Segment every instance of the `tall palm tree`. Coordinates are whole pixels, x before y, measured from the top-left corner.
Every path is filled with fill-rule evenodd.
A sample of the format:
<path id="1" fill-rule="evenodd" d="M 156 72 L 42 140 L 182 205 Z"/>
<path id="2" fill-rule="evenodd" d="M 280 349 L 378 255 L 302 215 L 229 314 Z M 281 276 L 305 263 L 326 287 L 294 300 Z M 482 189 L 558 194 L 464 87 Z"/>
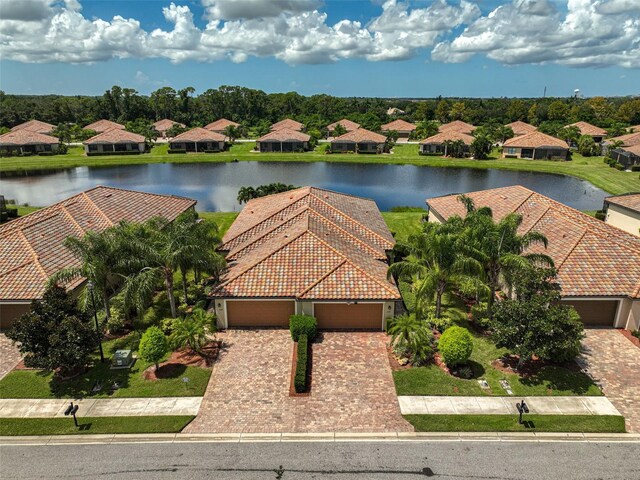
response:
<path id="1" fill-rule="evenodd" d="M 512 283 L 516 280 L 512 274 L 520 269 L 525 269 L 533 265 L 553 267 L 553 261 L 549 256 L 539 253 L 524 253 L 528 248 L 537 244 L 547 247 L 548 241 L 545 235 L 533 230 L 521 235 L 518 231 L 523 219 L 521 215 L 513 213 L 507 215 L 497 222 L 493 219 L 492 210 L 487 207 L 476 209 L 473 200 L 461 194 L 459 200 L 466 206 L 467 214 L 464 220 L 465 227 L 464 244 L 467 251 L 483 265 L 489 290 L 488 311 L 491 316 L 496 293 L 499 288 L 501 282 Z"/>
<path id="2" fill-rule="evenodd" d="M 426 304 L 431 302 L 435 296 L 435 314 L 438 319 L 442 314 L 442 296 L 461 280 L 482 276 L 482 266 L 478 260 L 465 254 L 458 228 L 460 223 L 455 219 L 444 224 L 426 224 L 424 232 L 409 236 L 407 244 L 399 247 L 409 253 L 402 261 L 392 264 L 388 270 L 388 275 L 411 281 L 416 295 L 416 310 L 419 314 L 424 312 Z"/>

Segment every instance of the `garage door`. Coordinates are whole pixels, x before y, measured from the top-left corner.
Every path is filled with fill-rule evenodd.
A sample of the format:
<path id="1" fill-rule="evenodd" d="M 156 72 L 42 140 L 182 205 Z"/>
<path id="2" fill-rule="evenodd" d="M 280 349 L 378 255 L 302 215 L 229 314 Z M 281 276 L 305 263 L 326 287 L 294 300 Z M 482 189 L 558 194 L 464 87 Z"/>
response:
<path id="1" fill-rule="evenodd" d="M 324 329 L 369 329 L 382 330 L 382 311 L 383 305 L 380 303 L 362 303 L 356 304 L 334 303 L 314 303 L 314 315 L 317 319 L 319 328 Z"/>
<path id="2" fill-rule="evenodd" d="M 613 327 L 615 322 L 615 318 L 619 301 L 617 300 L 565 300 L 564 303 L 574 306 L 577 312 L 586 326 L 602 326 Z"/>
<path id="3" fill-rule="evenodd" d="M 289 317 L 295 313 L 295 305 L 294 301 L 267 301 L 261 300 L 233 301 L 227 300 L 226 303 L 228 327 L 289 327 Z"/>

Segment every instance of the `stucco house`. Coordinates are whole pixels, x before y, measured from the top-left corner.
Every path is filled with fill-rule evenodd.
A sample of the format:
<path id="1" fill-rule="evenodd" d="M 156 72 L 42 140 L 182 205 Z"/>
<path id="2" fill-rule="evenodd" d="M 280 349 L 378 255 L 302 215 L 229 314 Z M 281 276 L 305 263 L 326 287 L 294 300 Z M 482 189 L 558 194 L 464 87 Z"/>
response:
<path id="1" fill-rule="evenodd" d="M 189 153 L 208 153 L 224 151 L 225 147 L 225 136 L 219 133 L 202 128 L 196 127 L 180 134 L 173 138 L 169 142 L 169 147 L 171 151 L 183 151 Z"/>
<path id="2" fill-rule="evenodd" d="M 640 236 L 640 193 L 629 193 L 623 195 L 606 197 L 604 201 L 603 211 L 605 212 L 605 222 L 632 234 Z"/>
<path id="3" fill-rule="evenodd" d="M 439 132 L 445 132 L 453 130 L 470 135 L 476 128 L 475 126 L 460 120 L 456 120 L 451 122 L 443 124 L 439 126 Z"/>
<path id="4" fill-rule="evenodd" d="M 640 165 L 640 144 L 636 144 L 636 145 L 625 147 L 624 146 L 613 150 L 609 152 L 609 156 L 615 160 L 622 165 L 625 169 L 629 169 L 633 166 Z"/>
<path id="5" fill-rule="evenodd" d="M 69 236 L 82 236 L 88 231 L 102 231 L 123 221 L 142 222 L 156 216 L 161 216 L 173 221 L 180 213 L 194 207 L 195 201 L 187 198 L 147 193 L 102 186 L 98 186 L 27 215 L 0 225 L 0 329 L 8 329 L 16 318 L 29 311 L 31 302 L 42 297 L 50 277 L 62 269 L 78 265 L 77 260 L 62 243 Z M 74 292 L 85 283 L 81 277 L 67 286 Z"/>
<path id="6" fill-rule="evenodd" d="M 94 155 L 113 154 L 138 154 L 146 152 L 146 142 L 144 136 L 123 130 L 117 129 L 111 129 L 94 136 L 88 139 L 83 143 L 86 155 L 90 156 Z"/>
<path id="7" fill-rule="evenodd" d="M 38 154 L 46 152 L 56 153 L 59 145 L 59 138 L 25 129 L 18 129 L 20 130 L 11 131 L 0 136 L 0 155 L 5 156 L 28 154 Z"/>
<path id="8" fill-rule="evenodd" d="M 21 130 L 26 130 L 37 133 L 44 134 L 50 134 L 57 126 L 48 123 L 37 120 L 31 120 L 26 122 L 22 123 L 11 128 L 12 133 L 13 132 Z"/>
<path id="9" fill-rule="evenodd" d="M 283 129 L 297 131 L 302 131 L 304 128 L 304 124 L 288 118 L 283 120 L 282 120 L 271 125 L 270 130 L 273 131 L 281 130 Z"/>
<path id="10" fill-rule="evenodd" d="M 226 256 L 228 268 L 210 295 L 220 328 L 241 327 L 287 327 L 292 313 L 315 315 L 320 329 L 360 329 L 383 330 L 387 319 L 393 318 L 396 302 L 402 298 L 393 280 L 387 278 L 387 256 L 395 242 L 373 200 L 312 187 L 298 189 L 249 201 L 226 233 L 219 249 Z"/>
<path id="11" fill-rule="evenodd" d="M 167 138 L 167 131 L 171 129 L 175 124 L 185 129 L 185 125 L 181 123 L 168 119 L 163 119 L 153 123 L 154 129 L 159 133 L 162 138 Z"/>
<path id="12" fill-rule="evenodd" d="M 521 186 L 512 186 L 468 193 L 466 195 L 473 199 L 477 208 L 488 206 L 492 209 L 494 218 L 498 220 L 513 212 L 522 215 L 523 219 L 519 232 L 523 234 L 533 230 L 544 234 L 548 240 L 548 248 L 536 244 L 527 252 L 544 253 L 553 258 L 558 274 L 558 280 L 562 287 L 563 301 L 574 306 L 585 324 L 591 326 L 624 328 L 633 330 L 640 327 L 640 238 L 526 188 Z M 441 223 L 453 215 L 465 216 L 466 211 L 457 194 L 427 199 L 429 221 Z"/>
<path id="13" fill-rule="evenodd" d="M 361 128 L 357 129 L 346 133 L 331 140 L 330 144 L 331 151 L 336 153 L 345 152 L 368 153 L 383 153 L 387 138 L 383 135 Z"/>
<path id="14" fill-rule="evenodd" d="M 555 160 L 567 160 L 569 157 L 569 148 L 566 142 L 557 138 L 537 131 L 531 133 L 511 138 L 504 142 L 503 147 L 503 158 L 521 158 L 532 159 Z"/>
<path id="15" fill-rule="evenodd" d="M 349 132 L 360 128 L 360 124 L 347 119 L 343 119 L 336 122 L 329 124 L 326 128 L 330 137 L 333 136 L 333 132 L 339 123 L 347 132 Z"/>
<path id="16" fill-rule="evenodd" d="M 584 121 L 579 121 L 565 126 L 565 128 L 572 127 L 577 127 L 581 135 L 585 135 L 590 136 L 594 139 L 595 143 L 602 143 L 605 138 L 607 134 L 606 130 L 596 126 Z"/>
<path id="17" fill-rule="evenodd" d="M 528 134 L 533 132 L 537 130 L 537 127 L 534 126 L 520 120 L 509 123 L 504 126 L 510 128 L 511 128 L 515 136 L 519 136 Z"/>
<path id="18" fill-rule="evenodd" d="M 307 151 L 309 148 L 310 135 L 304 133 L 299 131 L 286 128 L 282 128 L 270 132 L 260 138 L 256 142 L 256 150 L 260 152 L 298 152 Z"/>
<path id="19" fill-rule="evenodd" d="M 470 146 L 474 139 L 474 137 L 470 135 L 454 129 L 450 129 L 427 138 L 419 142 L 419 154 L 424 155 L 438 155 L 447 156 L 448 152 L 448 142 L 462 141 L 463 145 L 463 150 L 467 155 L 469 152 Z"/>
<path id="20" fill-rule="evenodd" d="M 85 130 L 91 130 L 97 133 L 102 133 L 113 129 L 120 130 L 124 130 L 126 126 L 106 119 L 102 119 L 95 122 L 89 124 L 82 128 Z"/>
<path id="21" fill-rule="evenodd" d="M 408 139 L 412 133 L 417 129 L 416 125 L 401 119 L 397 119 L 393 121 L 388 123 L 381 126 L 381 131 L 387 134 L 392 131 L 396 131 L 398 134 L 398 139 Z"/>
<path id="22" fill-rule="evenodd" d="M 237 127 L 241 127 L 239 123 L 229 120 L 225 118 L 222 118 L 217 120 L 206 125 L 204 128 L 211 131 L 216 133 L 223 134 L 225 129 L 230 126 Z"/>

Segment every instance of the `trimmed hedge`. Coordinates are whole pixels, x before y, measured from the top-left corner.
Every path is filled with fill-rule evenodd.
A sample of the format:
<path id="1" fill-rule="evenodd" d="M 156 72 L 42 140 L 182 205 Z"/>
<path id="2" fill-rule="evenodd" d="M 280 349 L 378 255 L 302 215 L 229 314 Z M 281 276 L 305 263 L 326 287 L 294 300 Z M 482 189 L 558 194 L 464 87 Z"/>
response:
<path id="1" fill-rule="evenodd" d="M 317 321 L 315 317 L 308 315 L 292 315 L 290 318 L 290 330 L 293 341 L 299 342 L 299 337 L 304 334 L 307 337 L 308 341 L 313 341 L 317 333 Z"/>
<path id="2" fill-rule="evenodd" d="M 631 171 L 634 172 L 640 172 L 640 165 L 635 165 L 631 166 Z"/>
<path id="3" fill-rule="evenodd" d="M 170 154 L 187 154 L 186 149 L 169 149 L 166 151 Z"/>
<path id="4" fill-rule="evenodd" d="M 145 152 L 141 152 L 137 150 L 133 151 L 134 150 L 130 151 L 123 151 L 101 152 L 87 152 L 86 155 L 89 156 L 98 156 L 129 155 L 138 155 L 136 154 L 147 153 Z"/>
<path id="5" fill-rule="evenodd" d="M 438 349 L 446 365 L 450 367 L 467 362 L 470 357 L 473 350 L 473 339 L 469 331 L 465 328 L 457 326 L 452 326 L 445 330 L 438 342 Z"/>
<path id="6" fill-rule="evenodd" d="M 308 339 L 305 333 L 299 335 L 297 349 L 297 354 L 296 367 L 294 379 L 294 388 L 297 393 L 301 393 L 305 392 L 307 385 L 306 385 L 308 361 Z"/>

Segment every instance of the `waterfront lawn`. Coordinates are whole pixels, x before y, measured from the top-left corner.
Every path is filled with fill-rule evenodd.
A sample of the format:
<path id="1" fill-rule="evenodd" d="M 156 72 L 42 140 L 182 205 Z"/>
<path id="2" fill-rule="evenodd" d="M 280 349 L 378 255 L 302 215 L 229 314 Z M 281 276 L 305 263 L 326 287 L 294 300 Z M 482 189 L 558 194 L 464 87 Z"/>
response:
<path id="1" fill-rule="evenodd" d="M 222 237 L 226 232 L 229 228 L 240 212 L 199 212 L 199 216 L 204 219 L 212 221 L 216 223 L 218 227 L 219 236 Z"/>
<path id="2" fill-rule="evenodd" d="M 80 147 L 71 147 L 66 155 L 46 157 L 9 157 L 0 160 L 0 172 L 14 172 L 18 174 L 27 171 L 70 168 L 80 166 L 105 166 L 159 163 L 187 163 L 243 161 L 272 161 L 362 163 L 389 164 L 405 164 L 440 167 L 464 167 L 482 169 L 488 168 L 564 174 L 584 179 L 612 194 L 617 194 L 640 190 L 640 182 L 637 172 L 623 172 L 610 167 L 603 162 L 603 157 L 584 157 L 574 152 L 572 162 L 494 158 L 487 160 L 457 159 L 432 156 L 419 156 L 417 144 L 395 145 L 392 154 L 325 154 L 325 144 L 320 144 L 314 151 L 302 153 L 258 153 L 250 151 L 254 148 L 254 141 L 233 144 L 228 151 L 212 154 L 167 154 L 167 144 L 159 144 L 153 147 L 150 153 L 137 155 L 103 156 L 85 157 Z"/>
<path id="3" fill-rule="evenodd" d="M 574 415 L 548 415 L 524 414 L 525 425 L 518 424 L 518 415 L 405 415 L 404 418 L 415 427 L 417 432 L 538 432 L 621 433 L 625 432 L 624 416 Z"/>
<path id="4" fill-rule="evenodd" d="M 0 436 L 49 435 L 95 434 L 163 433 L 178 433 L 193 420 L 194 416 L 154 416 L 120 417 L 84 417 L 78 416 L 79 428 L 75 426 L 72 418 L 4 418 L 0 422 Z"/>
<path id="5" fill-rule="evenodd" d="M 382 215 L 389 229 L 394 235 L 396 241 L 406 241 L 409 235 L 420 232 L 422 227 L 421 219 L 426 212 L 382 212 Z"/>

